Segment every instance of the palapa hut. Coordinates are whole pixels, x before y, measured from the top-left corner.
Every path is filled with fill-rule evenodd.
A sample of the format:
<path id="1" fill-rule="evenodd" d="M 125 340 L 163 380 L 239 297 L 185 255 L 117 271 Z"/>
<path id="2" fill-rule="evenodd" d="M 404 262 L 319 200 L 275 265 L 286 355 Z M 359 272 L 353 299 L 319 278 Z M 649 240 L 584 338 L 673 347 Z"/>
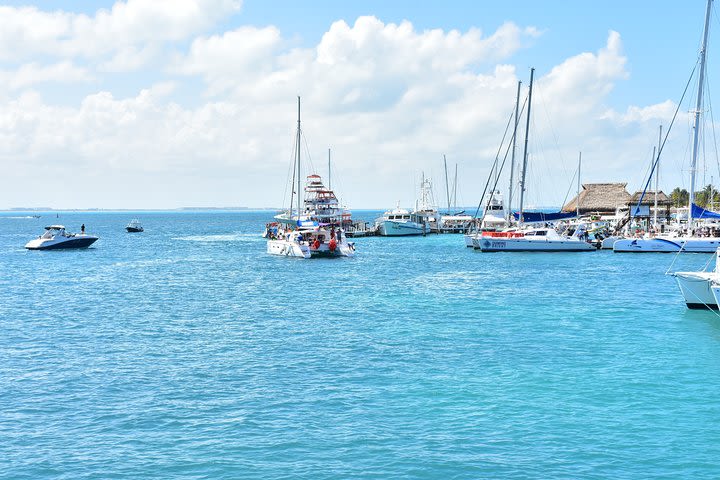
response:
<path id="1" fill-rule="evenodd" d="M 615 215 L 617 208 L 626 208 L 632 197 L 626 189 L 627 183 L 589 183 L 582 185 L 582 192 L 563 206 L 562 211 L 567 212 L 575 212 L 577 208 L 578 197 L 579 197 L 580 209 L 580 214 L 598 213 L 602 215 Z"/>
<path id="2" fill-rule="evenodd" d="M 651 217 L 655 202 L 655 191 L 646 191 L 639 208 L 638 212 L 633 214 L 634 217 Z M 657 197 L 658 213 L 658 217 L 665 218 L 669 218 L 672 202 L 668 196 L 662 191 L 658 191 Z M 628 203 L 628 207 L 634 209 L 638 204 L 638 202 L 642 194 L 642 191 L 637 191 L 632 196 Z"/>

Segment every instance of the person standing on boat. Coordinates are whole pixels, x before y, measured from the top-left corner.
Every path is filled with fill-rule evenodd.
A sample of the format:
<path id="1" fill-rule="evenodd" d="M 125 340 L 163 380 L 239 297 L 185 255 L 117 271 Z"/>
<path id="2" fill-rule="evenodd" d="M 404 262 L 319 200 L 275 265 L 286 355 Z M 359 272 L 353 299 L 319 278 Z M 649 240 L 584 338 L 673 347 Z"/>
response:
<path id="1" fill-rule="evenodd" d="M 83 234 L 84 236 L 85 232 L 85 227 L 84 222 L 81 226 L 81 234 Z"/>

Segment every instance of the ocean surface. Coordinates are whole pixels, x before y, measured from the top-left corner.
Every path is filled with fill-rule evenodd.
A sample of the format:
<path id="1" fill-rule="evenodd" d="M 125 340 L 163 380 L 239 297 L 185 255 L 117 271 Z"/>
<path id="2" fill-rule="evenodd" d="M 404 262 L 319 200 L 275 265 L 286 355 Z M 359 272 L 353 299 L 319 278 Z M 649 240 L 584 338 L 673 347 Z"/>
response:
<path id="1" fill-rule="evenodd" d="M 687 310 L 667 269 L 699 269 L 712 257 L 708 255 L 581 253 L 480 253 L 464 247 L 462 235 L 356 239 L 356 258 L 307 260 L 268 256 L 260 233 L 272 212 L 182 212 L 44 213 L 41 219 L 0 211 L 0 479 L 260 478 L 264 479 L 399 478 L 456 479 L 495 478 L 720 478 L 720 318 L 716 313 Z M 53 222 L 78 232 L 81 223 L 101 238 L 91 249 L 74 251 L 26 251 L 22 246 Z M 126 234 L 124 225 L 135 216 L 146 226 L 143 234 Z"/>

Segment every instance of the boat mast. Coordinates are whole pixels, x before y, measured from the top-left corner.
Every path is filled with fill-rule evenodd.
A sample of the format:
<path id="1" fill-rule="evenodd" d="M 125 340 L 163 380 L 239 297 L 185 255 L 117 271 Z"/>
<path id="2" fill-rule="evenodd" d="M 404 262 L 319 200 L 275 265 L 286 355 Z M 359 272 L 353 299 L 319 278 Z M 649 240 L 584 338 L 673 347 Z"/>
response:
<path id="1" fill-rule="evenodd" d="M 520 226 L 523 222 L 523 217 L 524 195 L 526 188 L 525 184 L 528 155 L 527 148 L 528 150 L 529 124 L 530 126 L 531 103 L 533 82 L 534 72 L 534 68 L 531 68 L 528 98 L 528 105 L 526 125 L 523 158 L 523 164 L 521 172 L 520 187 L 519 214 L 518 223 Z"/>
<path id="2" fill-rule="evenodd" d="M 448 210 L 448 214 L 450 214 L 450 195 L 448 179 L 447 165 L 446 158 L 445 154 L 443 154 L 444 163 L 445 179 L 446 187 L 446 191 Z"/>
<path id="3" fill-rule="evenodd" d="M 298 221 L 300 221 L 301 211 L 301 199 L 300 195 L 301 187 L 301 167 L 300 163 L 301 159 L 301 128 L 300 105 L 300 96 L 298 96 L 298 110 L 297 133 L 297 156 L 296 160 L 297 166 L 297 211 Z"/>
<path id="4" fill-rule="evenodd" d="M 700 53 L 700 71 L 698 81 L 698 90 L 694 121 L 693 144 L 691 171 L 691 177 L 689 197 L 688 229 L 692 229 L 692 209 L 694 201 L 694 196 L 697 168 L 698 147 L 700 123 L 700 117 L 703 100 L 703 88 L 705 72 L 707 42 L 711 10 L 712 0 L 708 0 L 707 4 L 702 45 Z"/>
<path id="5" fill-rule="evenodd" d="M 456 213 L 457 211 L 457 179 L 458 181 L 457 175 L 457 171 L 458 167 L 456 162 L 455 169 L 455 174 L 453 192 L 453 207 L 455 211 Z"/>
<path id="6" fill-rule="evenodd" d="M 332 149 L 328 148 L 328 190 L 330 190 L 332 189 L 331 184 L 331 150 Z"/>
<path id="7" fill-rule="evenodd" d="M 576 212 L 576 216 L 579 217 L 580 215 L 580 197 L 581 181 L 580 176 L 581 178 L 581 166 L 582 152 L 579 152 L 577 182 L 577 189 Z"/>
<path id="8" fill-rule="evenodd" d="M 509 189 L 507 211 L 507 220 L 510 221 L 512 214 L 512 205 L 515 161 L 516 147 L 517 129 L 519 121 L 519 102 L 521 86 L 522 81 L 518 81 L 514 120 L 514 127 L 512 141 L 512 150 L 510 171 Z"/>
<path id="9" fill-rule="evenodd" d="M 658 217 L 657 213 L 658 209 L 658 202 L 659 180 L 659 159 L 658 157 L 655 172 L 655 187 L 654 206 L 654 210 L 653 221 L 656 231 L 658 226 Z M 659 130 L 659 137 L 657 149 L 657 153 L 659 158 L 662 138 L 662 125 L 660 125 Z M 655 152 L 652 156 L 655 157 Z"/>

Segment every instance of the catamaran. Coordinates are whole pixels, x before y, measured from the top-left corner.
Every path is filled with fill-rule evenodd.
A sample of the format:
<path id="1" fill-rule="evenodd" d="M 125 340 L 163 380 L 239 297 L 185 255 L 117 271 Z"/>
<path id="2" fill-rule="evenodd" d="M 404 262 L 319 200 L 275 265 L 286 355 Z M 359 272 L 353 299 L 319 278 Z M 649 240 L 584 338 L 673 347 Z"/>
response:
<path id="1" fill-rule="evenodd" d="M 559 233 L 553 228 L 546 226 L 538 228 L 523 228 L 524 224 L 552 222 L 576 216 L 576 213 L 536 213 L 523 211 L 528 155 L 528 144 L 534 71 L 534 67 L 531 71 L 527 104 L 527 118 L 525 132 L 525 140 L 522 171 L 521 169 L 519 211 L 517 215 L 518 227 L 499 232 L 486 231 L 472 238 L 474 248 L 487 252 L 516 251 L 539 252 L 550 252 L 563 251 L 568 252 L 593 251 L 597 248 L 587 240 L 588 236 L 583 225 L 578 226 L 571 234 Z M 580 173 L 578 168 L 578 179 Z"/>
<path id="2" fill-rule="evenodd" d="M 334 191 L 325 187 L 319 175 L 313 174 L 307 176 L 304 189 L 305 197 L 301 200 L 301 132 L 300 97 L 298 97 L 298 113 L 293 178 L 291 190 L 290 207 L 287 211 L 275 216 L 276 221 L 268 224 L 263 236 L 267 238 L 267 253 L 271 254 L 303 258 L 353 256 L 355 251 L 354 243 L 348 241 L 343 228 L 347 217 L 347 211 L 340 206 Z"/>
<path id="3" fill-rule="evenodd" d="M 617 240 L 613 245 L 613 251 L 625 253 L 636 252 L 641 253 L 648 252 L 677 252 L 714 253 L 720 245 L 720 238 L 695 236 L 695 230 L 699 227 L 696 220 L 705 219 L 720 219 L 720 214 L 703 209 L 694 203 L 701 123 L 700 116 L 703 109 L 703 100 L 705 81 L 707 44 L 711 12 L 712 0 L 708 0 L 706 10 L 702 45 L 699 56 L 699 67 L 698 86 L 694 116 L 690 187 L 689 191 L 687 231 L 676 233 L 672 235 L 659 235 L 654 237 L 634 238 L 628 238 Z M 652 167 L 656 167 L 660 157 L 659 151 Z"/>

